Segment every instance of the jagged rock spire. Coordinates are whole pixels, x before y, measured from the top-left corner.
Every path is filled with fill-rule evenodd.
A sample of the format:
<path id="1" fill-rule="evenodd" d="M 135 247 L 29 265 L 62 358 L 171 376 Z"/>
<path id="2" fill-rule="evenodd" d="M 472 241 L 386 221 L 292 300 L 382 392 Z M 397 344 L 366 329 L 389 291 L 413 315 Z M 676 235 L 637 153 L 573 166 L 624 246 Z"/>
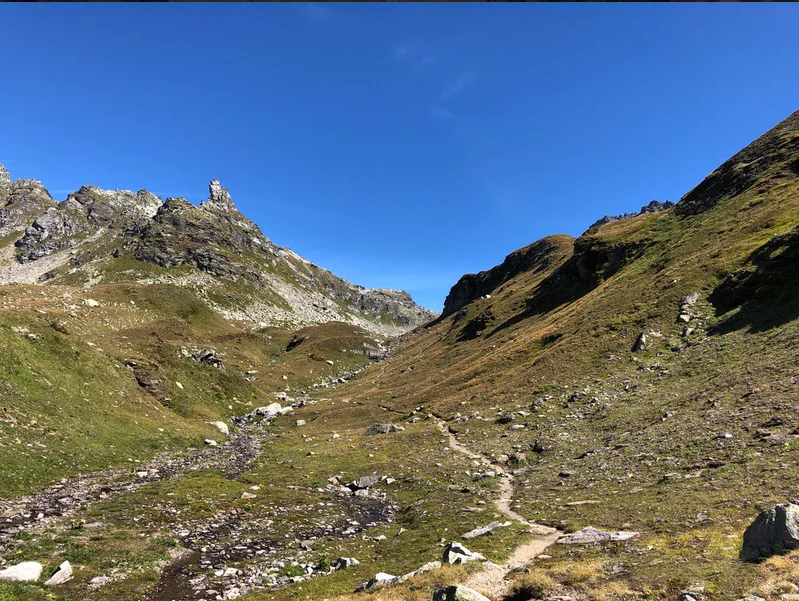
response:
<path id="1" fill-rule="evenodd" d="M 219 180 L 214 179 L 209 182 L 209 197 L 205 204 L 214 208 L 225 211 L 235 211 L 236 208 L 231 199 L 230 193 L 227 189 L 223 188 Z"/>
<path id="2" fill-rule="evenodd" d="M 4 165 L 0 162 L 0 187 L 7 187 L 11 184 L 11 180 L 10 175 L 8 171 Z"/>

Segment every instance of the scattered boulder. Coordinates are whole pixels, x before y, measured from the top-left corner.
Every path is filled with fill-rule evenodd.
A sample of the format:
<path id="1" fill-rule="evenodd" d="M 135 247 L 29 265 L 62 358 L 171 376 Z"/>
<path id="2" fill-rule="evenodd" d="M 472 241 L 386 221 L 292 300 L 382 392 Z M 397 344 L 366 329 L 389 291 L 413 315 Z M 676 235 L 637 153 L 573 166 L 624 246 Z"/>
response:
<path id="1" fill-rule="evenodd" d="M 214 447 L 218 446 L 218 444 L 215 440 L 211 439 L 205 439 L 204 442 L 207 446 L 211 446 Z"/>
<path id="2" fill-rule="evenodd" d="M 509 412 L 504 414 L 496 420 L 496 423 L 501 424 L 508 424 L 514 421 L 515 420 L 515 416 L 513 413 Z"/>
<path id="3" fill-rule="evenodd" d="M 340 557 L 335 561 L 333 565 L 333 569 L 336 570 L 344 569 L 361 564 L 356 558 Z"/>
<path id="4" fill-rule="evenodd" d="M 403 427 L 394 425 L 394 424 L 379 423 L 371 426 L 365 433 L 366 436 L 370 436 L 386 434 L 392 433 L 405 430 Z"/>
<path id="5" fill-rule="evenodd" d="M 83 300 L 83 304 L 88 307 L 93 308 L 95 308 L 100 306 L 100 302 L 94 299 L 88 298 Z"/>
<path id="6" fill-rule="evenodd" d="M 632 352 L 638 352 L 646 350 L 647 346 L 647 339 L 645 333 L 641 333 L 636 340 L 632 348 Z"/>
<path id="7" fill-rule="evenodd" d="M 213 422 L 209 422 L 210 424 L 215 426 L 220 432 L 221 433 L 225 435 L 229 435 L 229 429 L 228 425 L 224 422 L 220 421 L 217 421 Z"/>
<path id="8" fill-rule="evenodd" d="M 477 560 L 485 560 L 485 557 L 481 554 L 472 552 L 458 542 L 450 542 L 445 549 L 442 559 L 444 563 L 453 564 L 461 564 Z"/>
<path id="9" fill-rule="evenodd" d="M 394 583 L 397 579 L 397 577 L 383 572 L 379 572 L 366 583 L 362 586 L 362 590 L 373 590 L 382 587 L 388 586 Z"/>
<path id="10" fill-rule="evenodd" d="M 0 571 L 0 581 L 21 582 L 32 582 L 38 580 L 41 574 L 43 568 L 42 564 L 35 562 L 23 562 L 9 567 Z"/>
<path id="11" fill-rule="evenodd" d="M 73 575 L 73 571 L 69 561 L 63 561 L 54 574 L 45 582 L 45 586 L 50 586 L 62 584 L 72 579 Z"/>
<path id="12" fill-rule="evenodd" d="M 557 542 L 561 544 L 588 544 L 600 542 L 617 541 L 622 541 L 627 540 L 638 535 L 638 532 L 627 532 L 623 531 L 609 532 L 602 531 L 591 527 L 587 527 L 573 533 L 562 536 Z"/>
<path id="13" fill-rule="evenodd" d="M 739 556 L 741 560 L 749 562 L 758 562 L 774 554 L 781 554 L 799 547 L 799 505 L 791 504 L 779 504 L 760 513 L 751 525 L 746 529 L 743 539 L 743 545 Z"/>
<path id="14" fill-rule="evenodd" d="M 490 601 L 487 597 L 472 589 L 462 585 L 450 585 L 435 592 L 433 596 L 433 601 Z"/>
<path id="15" fill-rule="evenodd" d="M 252 415 L 265 417 L 267 420 L 272 419 L 278 415 L 282 414 L 284 408 L 278 403 L 272 403 L 266 406 L 256 408 L 252 413 Z"/>
<path id="16" fill-rule="evenodd" d="M 112 581 L 112 577 L 104 576 L 93 577 L 89 582 L 89 586 L 93 588 L 98 588 L 104 586 Z"/>
<path id="17" fill-rule="evenodd" d="M 474 538 L 488 534 L 489 534 L 496 528 L 509 526 L 513 523 L 509 521 L 504 522 L 494 521 L 483 527 L 477 528 L 470 531 L 461 536 L 464 538 L 469 539 Z"/>
<path id="18" fill-rule="evenodd" d="M 431 570 L 441 568 L 441 562 L 437 561 L 432 561 L 434 562 L 429 562 L 417 569 L 401 576 L 396 579 L 395 583 L 398 584 L 402 583 L 418 574 L 426 572 Z"/>
<path id="19" fill-rule="evenodd" d="M 347 486 L 353 491 L 366 489 L 381 481 L 382 476 L 379 474 L 373 474 L 368 476 L 364 476 L 353 482 Z"/>

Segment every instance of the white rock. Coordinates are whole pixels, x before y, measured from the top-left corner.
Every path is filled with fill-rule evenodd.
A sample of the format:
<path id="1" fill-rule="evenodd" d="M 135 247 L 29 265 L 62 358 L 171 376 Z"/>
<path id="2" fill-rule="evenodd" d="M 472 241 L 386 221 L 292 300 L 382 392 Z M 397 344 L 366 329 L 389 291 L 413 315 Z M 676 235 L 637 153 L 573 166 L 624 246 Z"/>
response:
<path id="1" fill-rule="evenodd" d="M 461 564 L 477 560 L 485 560 L 484 556 L 476 552 L 472 552 L 458 542 L 451 542 L 446 546 L 443 556 L 443 561 L 450 564 Z"/>
<path id="2" fill-rule="evenodd" d="M 72 579 L 73 575 L 73 571 L 69 561 L 64 561 L 57 570 L 45 583 L 46 586 L 50 586 L 62 584 Z"/>
<path id="3" fill-rule="evenodd" d="M 40 578 L 43 567 L 41 563 L 35 562 L 23 562 L 0 571 L 0 580 L 15 582 L 20 582 L 35 581 Z"/>
<path id="4" fill-rule="evenodd" d="M 397 577 L 387 573 L 379 572 L 362 587 L 366 590 L 373 590 L 381 587 L 388 586 L 394 583 L 397 579 Z"/>
<path id="5" fill-rule="evenodd" d="M 229 435 L 229 429 L 228 425 L 224 422 L 220 421 L 217 421 L 213 422 L 209 422 L 210 424 L 215 426 L 220 432 L 221 433 L 225 435 Z"/>
<path id="6" fill-rule="evenodd" d="M 331 360 L 326 360 L 326 363 L 332 366 L 334 365 L 334 362 Z"/>
<path id="7" fill-rule="evenodd" d="M 304 426 L 306 423 L 306 421 L 301 419 L 296 421 L 296 426 Z"/>
<path id="8" fill-rule="evenodd" d="M 219 445 L 218 444 L 215 440 L 211 439 L 205 439 L 204 442 L 206 445 L 214 447 Z"/>
<path id="9" fill-rule="evenodd" d="M 241 498 L 244 499 L 249 499 L 256 498 L 257 495 L 252 493 L 249 493 L 245 491 L 244 493 L 243 491 Z"/>
<path id="10" fill-rule="evenodd" d="M 94 299 L 88 298 L 83 300 L 83 304 L 88 307 L 99 307 L 100 305 L 99 301 L 98 301 Z"/>
<path id="11" fill-rule="evenodd" d="M 184 388 L 183 384 L 181 382 L 177 381 L 176 380 L 175 384 L 179 389 L 183 390 Z"/>
<path id="12" fill-rule="evenodd" d="M 89 581 L 89 585 L 92 587 L 98 588 L 107 584 L 113 580 L 107 576 L 99 576 L 94 578 Z"/>

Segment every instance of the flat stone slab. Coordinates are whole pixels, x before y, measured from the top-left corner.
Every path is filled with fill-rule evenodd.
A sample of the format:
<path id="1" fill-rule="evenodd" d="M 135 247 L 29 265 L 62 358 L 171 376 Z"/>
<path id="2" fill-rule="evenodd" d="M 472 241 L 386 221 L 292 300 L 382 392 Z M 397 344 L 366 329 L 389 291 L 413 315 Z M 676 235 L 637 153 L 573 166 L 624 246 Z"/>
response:
<path id="1" fill-rule="evenodd" d="M 627 532 L 623 531 L 609 532 L 602 531 L 591 527 L 587 527 L 573 533 L 562 536 L 557 542 L 561 544 L 588 544 L 601 542 L 618 541 L 623 541 L 637 536 L 638 532 Z"/>

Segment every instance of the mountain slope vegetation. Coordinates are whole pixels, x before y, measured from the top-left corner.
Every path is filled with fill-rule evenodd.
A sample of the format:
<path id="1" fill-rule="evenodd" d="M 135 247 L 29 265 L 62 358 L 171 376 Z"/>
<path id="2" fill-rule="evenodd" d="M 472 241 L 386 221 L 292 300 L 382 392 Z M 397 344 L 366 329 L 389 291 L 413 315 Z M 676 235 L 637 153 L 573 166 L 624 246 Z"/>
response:
<path id="1" fill-rule="evenodd" d="M 514 252 L 498 267 L 462 278 L 448 295 L 443 314 L 388 342 L 359 323 L 263 324 L 242 317 L 239 298 L 267 287 L 256 278 L 231 275 L 263 259 L 225 250 L 250 244 L 236 235 L 253 229 L 233 213 L 220 239 L 210 237 L 201 221 L 227 206 L 220 191 L 218 205 L 207 209 L 167 200 L 144 225 L 126 224 L 123 233 L 68 247 L 81 259 L 55 267 L 43 282 L 1 288 L 4 407 L 0 459 L 9 485 L 1 507 L 12 525 L 0 539 L 3 562 L 39 561 L 50 571 L 67 557 L 74 564 L 75 578 L 64 585 L 0 584 L 0 597 L 27 599 L 336 599 L 429 600 L 442 585 L 469 582 L 492 599 L 733 601 L 753 594 L 769 601 L 791 601 L 799 589 L 799 554 L 787 554 L 755 565 L 738 560 L 743 531 L 763 508 L 794 499 L 799 437 L 796 354 L 799 347 L 797 260 L 799 245 L 799 111 L 728 160 L 675 205 L 599 223 L 577 239 L 556 234 Z M 514 550 L 545 536 L 526 527 L 527 520 L 569 534 L 587 527 L 636 533 L 630 538 L 590 544 L 553 544 L 513 566 Z M 429 567 L 456 540 L 498 564 Z M 378 572 L 403 576 L 425 565 L 425 571 L 374 591 L 353 592 Z M 293 409 L 262 419 L 240 417 L 275 399 Z M 73 506 L 57 507 L 63 489 L 49 489 L 63 473 Z M 464 539 L 464 533 L 510 517 L 488 535 Z M 221 278 L 233 297 L 226 301 L 202 278 Z M 95 471 L 130 460 L 134 473 Z M 313 284 L 341 301 L 336 282 Z M 229 439 L 209 423 L 219 419 L 231 425 Z M 279 260 L 263 281 L 283 277 Z M 18 516 L 46 509 L 41 521 Z M 334 570 L 338 557 L 360 560 Z M 205 436 L 220 443 L 199 451 Z M 54 209 L 41 192 L 43 214 Z M 102 587 L 90 582 L 99 576 L 110 578 Z"/>

